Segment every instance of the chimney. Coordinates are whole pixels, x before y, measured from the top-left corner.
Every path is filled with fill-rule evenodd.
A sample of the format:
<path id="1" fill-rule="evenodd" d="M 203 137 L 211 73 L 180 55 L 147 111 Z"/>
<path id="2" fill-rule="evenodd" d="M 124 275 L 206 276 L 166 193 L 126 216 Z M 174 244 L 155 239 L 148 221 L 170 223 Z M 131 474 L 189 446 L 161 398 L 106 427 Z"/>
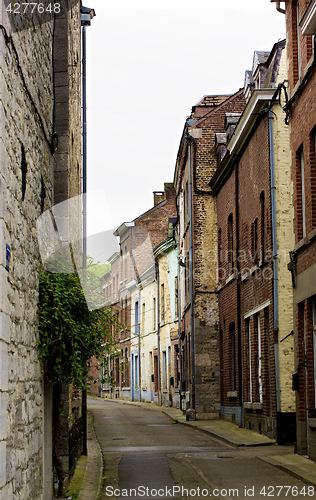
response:
<path id="1" fill-rule="evenodd" d="M 174 198 L 175 196 L 175 191 L 173 183 L 164 183 L 165 198 L 167 199 Z"/>
<path id="2" fill-rule="evenodd" d="M 165 200 L 165 192 L 158 191 L 154 191 L 156 192 L 153 192 L 154 196 L 154 206 L 158 205 L 160 203 Z"/>

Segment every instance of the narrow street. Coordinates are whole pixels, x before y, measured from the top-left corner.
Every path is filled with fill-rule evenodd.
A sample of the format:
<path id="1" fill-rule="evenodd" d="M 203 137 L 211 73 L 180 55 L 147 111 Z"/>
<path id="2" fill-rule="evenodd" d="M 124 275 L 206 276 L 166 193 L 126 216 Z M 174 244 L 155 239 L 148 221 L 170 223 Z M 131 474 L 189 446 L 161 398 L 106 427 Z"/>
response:
<path id="1" fill-rule="evenodd" d="M 292 498 L 314 497 L 314 490 L 298 480 L 262 461 L 256 457 L 276 453 L 289 452 L 291 447 L 274 446 L 247 447 L 235 449 L 201 432 L 175 423 L 157 408 L 149 408 L 118 402 L 91 400 L 89 402 L 89 410 L 93 413 L 96 435 L 101 447 L 104 459 L 104 482 L 100 500 L 111 498 L 187 498 L 215 497 L 221 499 L 238 498 L 253 498 L 276 497 L 281 499 Z"/>

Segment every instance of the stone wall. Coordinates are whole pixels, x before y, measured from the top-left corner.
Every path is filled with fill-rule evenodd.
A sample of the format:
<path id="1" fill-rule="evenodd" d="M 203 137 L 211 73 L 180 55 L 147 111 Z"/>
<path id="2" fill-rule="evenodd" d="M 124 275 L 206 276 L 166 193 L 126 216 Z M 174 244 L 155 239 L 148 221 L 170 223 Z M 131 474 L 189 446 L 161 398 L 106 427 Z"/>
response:
<path id="1" fill-rule="evenodd" d="M 36 221 L 42 211 L 48 209 L 53 203 L 53 172 L 59 169 L 59 158 L 52 155 L 52 140 L 57 124 L 57 111 L 54 88 L 54 63 L 56 71 L 60 57 L 55 52 L 53 65 L 54 20 L 43 23 L 23 16 L 14 17 L 6 12 L 6 4 L 2 0 L 0 7 L 0 170 L 0 384 L 1 427 L 0 432 L 0 496 L 9 500 L 49 499 L 52 490 L 50 482 L 50 494 L 44 496 L 44 384 L 36 347 L 38 338 L 37 323 L 38 277 L 39 255 L 36 231 Z M 72 182 L 73 174 L 69 175 L 69 170 L 78 159 L 80 166 L 80 92 L 80 7 L 78 2 L 73 1 L 64 17 L 67 21 L 69 33 L 74 34 L 64 52 L 67 62 L 65 70 L 67 74 L 74 58 L 73 51 L 78 59 L 78 67 L 69 86 L 72 117 L 69 121 L 74 132 L 73 149 L 68 152 L 75 161 L 68 161 L 65 169 Z M 11 252 L 10 262 L 6 269 L 7 249 Z M 74 191 L 67 187 L 67 196 Z M 81 172 L 76 168 L 77 179 Z M 76 192 L 81 189 L 77 185 Z"/>

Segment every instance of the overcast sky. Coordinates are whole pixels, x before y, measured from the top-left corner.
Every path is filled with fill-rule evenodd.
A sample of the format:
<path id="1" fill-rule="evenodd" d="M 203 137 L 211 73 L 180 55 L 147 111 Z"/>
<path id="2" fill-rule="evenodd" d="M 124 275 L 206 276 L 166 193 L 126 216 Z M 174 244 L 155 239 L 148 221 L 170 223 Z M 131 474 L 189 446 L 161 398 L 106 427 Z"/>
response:
<path id="1" fill-rule="evenodd" d="M 87 0 L 84 5 L 95 8 L 96 15 L 87 31 L 88 127 L 88 191 L 103 188 L 107 205 L 99 197 L 91 196 L 89 201 L 88 234 L 106 230 L 132 220 L 153 206 L 153 191 L 163 190 L 164 182 L 172 182 L 177 152 L 186 117 L 191 112 L 191 107 L 205 95 L 234 93 L 243 86 L 245 69 L 251 69 L 254 50 L 270 51 L 274 43 L 285 37 L 285 16 L 277 12 L 275 5 L 268 0 L 159 0 Z"/>

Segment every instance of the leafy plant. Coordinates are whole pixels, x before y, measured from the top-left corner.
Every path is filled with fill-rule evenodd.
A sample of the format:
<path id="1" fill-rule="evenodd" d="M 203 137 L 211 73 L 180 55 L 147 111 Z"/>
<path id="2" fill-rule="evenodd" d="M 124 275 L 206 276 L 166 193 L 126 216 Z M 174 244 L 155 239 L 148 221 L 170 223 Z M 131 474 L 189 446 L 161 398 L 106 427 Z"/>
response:
<path id="1" fill-rule="evenodd" d="M 100 363 L 100 367 L 106 367 L 107 357 L 117 356 L 118 352 L 116 345 L 116 333 L 123 328 L 118 323 L 118 317 L 111 307 L 89 310 L 86 302 L 85 293 L 88 293 L 94 304 L 102 303 L 100 277 L 105 272 L 98 273 L 95 268 L 84 274 L 84 292 L 77 271 L 73 274 L 57 272 L 48 272 L 41 266 L 39 272 L 39 292 L 38 321 L 39 339 L 37 343 L 39 357 L 42 363 L 42 368 L 45 379 L 54 386 L 53 426 L 53 460 L 58 479 L 58 494 L 62 495 L 63 490 L 64 474 L 59 448 L 62 404 L 61 403 L 61 390 L 63 384 L 72 384 L 77 388 L 86 389 L 88 375 L 90 367 L 91 358 L 95 356 Z M 61 271 L 61 261 L 65 270 L 74 268 L 74 262 L 65 262 L 61 256 L 60 260 L 55 260 L 56 268 Z M 87 267 L 91 261 L 87 258 Z M 54 269 L 54 263 L 51 263 L 51 269 Z"/>
<path id="2" fill-rule="evenodd" d="M 53 384 L 62 383 L 68 384 L 73 383 L 76 387 L 85 389 L 86 380 L 89 370 L 89 361 L 94 355 L 103 365 L 106 356 L 116 351 L 114 332 L 121 328 L 117 321 L 117 316 L 110 307 L 89 311 L 81 285 L 78 274 L 64 274 L 48 272 L 41 266 L 39 276 L 39 306 L 38 310 L 39 324 L 39 339 L 37 345 L 44 375 L 47 381 Z M 93 287 L 93 279 L 89 286 Z"/>

